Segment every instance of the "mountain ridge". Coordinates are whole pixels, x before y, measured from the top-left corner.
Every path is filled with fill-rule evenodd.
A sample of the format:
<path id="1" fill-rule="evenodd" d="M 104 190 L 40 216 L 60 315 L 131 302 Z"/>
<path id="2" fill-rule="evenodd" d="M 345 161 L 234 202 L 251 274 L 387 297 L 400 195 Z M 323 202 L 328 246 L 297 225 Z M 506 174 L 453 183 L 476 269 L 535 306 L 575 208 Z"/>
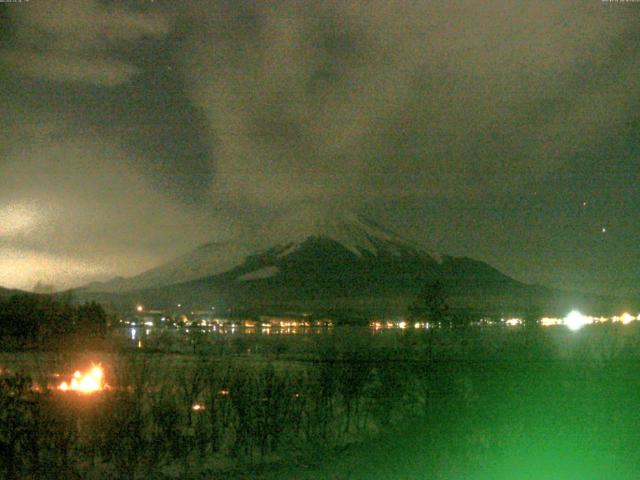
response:
<path id="1" fill-rule="evenodd" d="M 300 212 L 277 223 L 266 225 L 246 242 L 209 242 L 167 263 L 118 283 L 131 288 L 110 291 L 80 289 L 81 296 L 130 307 L 139 302 L 149 305 L 170 307 L 178 304 L 216 308 L 216 311 L 306 311 L 333 311 L 337 310 L 405 313 L 407 306 L 425 285 L 435 281 L 442 281 L 446 286 L 451 306 L 456 309 L 485 314 L 524 314 L 538 307 L 548 314 L 566 314 L 567 309 L 583 306 L 593 313 L 605 311 L 608 300 L 603 297 L 583 295 L 578 292 L 564 292 L 517 281 L 488 264 L 471 258 L 437 254 L 359 215 L 332 215 L 326 220 Z"/>
<path id="2" fill-rule="evenodd" d="M 82 287 L 91 291 L 111 292 L 115 293 L 146 288 L 152 288 L 186 282 L 200 278 L 221 274 L 234 268 L 250 257 L 281 248 L 280 255 L 287 255 L 309 238 L 328 238 L 340 243 L 357 255 L 367 252 L 375 254 L 378 248 L 395 246 L 396 253 L 410 251 L 423 253 L 437 260 L 441 256 L 415 243 L 405 239 L 389 229 L 361 215 L 352 212 L 312 214 L 306 209 L 284 217 L 277 223 L 265 225 L 256 232 L 259 241 L 211 241 L 198 246 L 192 250 L 158 266 L 131 277 L 117 277 L 105 282 L 93 282 Z"/>

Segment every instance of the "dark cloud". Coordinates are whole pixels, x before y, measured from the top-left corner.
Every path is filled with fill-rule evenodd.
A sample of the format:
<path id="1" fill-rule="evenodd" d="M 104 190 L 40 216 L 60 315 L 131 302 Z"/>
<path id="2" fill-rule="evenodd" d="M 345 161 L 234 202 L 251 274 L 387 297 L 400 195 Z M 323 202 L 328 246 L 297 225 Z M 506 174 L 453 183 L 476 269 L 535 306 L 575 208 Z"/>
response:
<path id="1" fill-rule="evenodd" d="M 75 0 L 51 5 L 40 2 L 1 5 L 0 32 L 5 127 L 0 133 L 0 223 L 0 249 L 35 253 L 69 265 L 64 281 L 140 270 L 204 240 L 228 236 L 304 204 L 337 204 L 367 211 L 438 250 L 482 258 L 523 280 L 617 289 L 616 271 L 637 279 L 640 267 L 627 260 L 639 251 L 629 239 L 640 231 L 624 219 L 638 215 L 635 166 L 638 158 L 639 38 L 637 5 L 594 2 L 420 2 L 394 0 L 362 2 L 250 2 L 246 1 L 118 2 Z M 599 224 L 611 224 L 612 234 L 604 241 Z M 578 208 L 585 199 L 591 202 L 588 211 Z M 24 276 L 34 283 L 40 273 Z M 0 283 L 12 283 L 6 274 Z"/>
<path id="2" fill-rule="evenodd" d="M 189 48 L 183 64 L 192 85 L 194 100 L 208 113 L 217 147 L 217 187 L 240 202 L 256 202 L 268 205 L 331 196 L 355 196 L 357 201 L 379 196 L 429 198 L 435 195 L 475 194 L 504 185 L 503 176 L 522 184 L 517 176 L 545 175 L 562 166 L 574 151 L 606 138 L 606 127 L 619 124 L 634 113 L 627 100 L 640 86 L 627 81 L 637 75 L 637 55 L 631 21 L 622 12 L 591 4 L 578 8 L 570 3 L 512 5 L 504 2 L 440 4 L 396 2 L 324 2 L 236 3 L 192 4 Z"/>
<path id="3" fill-rule="evenodd" d="M 114 47 L 123 42 L 133 42 L 147 36 L 162 36 L 168 32 L 170 25 L 167 17 L 148 14 L 138 14 L 115 8 L 107 8 L 92 0 L 70 0 L 58 3 L 53 6 L 36 3 L 13 6 L 11 13 L 14 24 L 14 45 L 12 50 L 3 52 L 1 59 L 5 65 L 23 75 L 59 81 L 87 83 L 110 87 L 126 82 L 139 71 L 135 66 L 119 59 L 114 54 Z"/>
<path id="4" fill-rule="evenodd" d="M 92 278 L 135 273 L 208 238 L 208 220 L 194 204 L 194 199 L 208 198 L 211 176 L 209 145 L 201 139 L 205 125 L 188 98 L 183 95 L 176 77 L 156 53 L 168 39 L 171 16 L 134 13 L 88 1 L 66 3 L 59 10 L 49 11 L 39 4 L 2 6 L 8 32 L 0 61 L 11 69 L 3 69 L 2 118 L 6 119 L 0 132 L 0 248 L 3 260 L 0 265 L 0 283 L 26 288 L 40 278 L 63 286 Z"/>

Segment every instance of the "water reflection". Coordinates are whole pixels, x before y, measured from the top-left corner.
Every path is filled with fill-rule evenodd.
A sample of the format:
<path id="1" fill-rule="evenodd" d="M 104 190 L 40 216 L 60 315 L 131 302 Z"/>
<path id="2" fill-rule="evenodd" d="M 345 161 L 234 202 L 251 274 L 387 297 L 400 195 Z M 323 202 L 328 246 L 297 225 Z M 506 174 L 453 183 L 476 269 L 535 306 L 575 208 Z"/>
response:
<path id="1" fill-rule="evenodd" d="M 139 348 L 150 346 L 156 341 L 183 341 L 193 345 L 205 338 L 219 338 L 245 335 L 259 337 L 280 336 L 310 336 L 332 335 L 334 331 L 333 321 L 326 319 L 271 317 L 263 316 L 258 319 L 237 319 L 211 318 L 188 322 L 185 318 L 169 322 L 164 316 L 161 322 L 154 323 L 150 321 L 141 322 L 129 321 L 123 322 L 123 328 L 115 330 L 114 337 L 124 339 Z M 584 325 L 610 323 L 626 325 L 640 320 L 640 315 L 635 316 L 626 312 L 618 316 L 606 317 L 587 316 L 574 310 L 564 318 L 543 317 L 537 323 L 543 327 L 553 327 L 566 326 L 575 331 Z M 410 321 L 401 316 L 393 319 L 374 319 L 365 326 L 356 327 L 340 326 L 340 328 L 354 328 L 363 333 L 377 335 L 394 332 L 403 333 L 413 330 L 428 331 L 438 325 L 423 321 Z M 522 328 L 524 320 L 515 318 L 484 318 L 471 322 L 469 326 L 481 327 L 500 326 L 507 328 Z"/>
<path id="2" fill-rule="evenodd" d="M 176 326 L 171 327 L 167 326 L 148 327 L 132 326 L 128 328 L 114 330 L 114 337 L 126 337 L 133 344 L 140 348 L 143 344 L 145 339 L 158 338 L 165 336 L 176 338 L 181 337 L 188 338 L 202 335 L 214 337 L 235 336 L 245 335 L 250 336 L 274 336 L 281 335 L 285 336 L 300 335 L 328 335 L 333 333 L 334 329 L 333 325 L 328 326 L 298 325 L 294 326 L 290 325 L 283 326 L 277 325 L 262 325 L 258 327 L 254 324 L 230 323 L 225 325 L 197 326 L 182 327 Z"/>

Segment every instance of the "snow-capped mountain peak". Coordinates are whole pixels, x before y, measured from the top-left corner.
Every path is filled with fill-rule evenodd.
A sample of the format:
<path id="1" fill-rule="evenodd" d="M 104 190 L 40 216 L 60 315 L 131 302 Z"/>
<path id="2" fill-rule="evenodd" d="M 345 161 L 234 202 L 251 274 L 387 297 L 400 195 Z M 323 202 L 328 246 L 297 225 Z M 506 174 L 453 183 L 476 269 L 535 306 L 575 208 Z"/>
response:
<path id="1" fill-rule="evenodd" d="M 278 255 L 284 256 L 293 252 L 303 243 L 311 238 L 320 238 L 330 240 L 339 244 L 357 256 L 361 256 L 366 253 L 373 255 L 378 255 L 382 247 L 391 254 L 400 255 L 409 251 L 413 253 L 427 255 L 436 260 L 440 259 L 439 255 L 403 238 L 399 235 L 374 221 L 352 211 L 307 208 L 298 210 L 283 217 L 279 221 L 265 227 L 261 233 L 264 238 L 268 238 L 270 245 L 285 245 L 289 246 Z"/>
<path id="2" fill-rule="evenodd" d="M 277 274 L 277 268 L 264 269 L 271 266 L 263 263 L 252 268 L 247 263 L 248 258 L 275 254 L 276 258 L 283 259 L 298 252 L 311 241 L 329 241 L 339 252 L 341 247 L 356 257 L 371 256 L 419 257 L 440 262 L 441 258 L 373 221 L 351 211 L 306 207 L 289 213 L 263 226 L 251 235 L 245 234 L 233 241 L 207 243 L 164 264 L 130 278 L 88 286 L 92 291 L 123 291 L 157 287 L 181 283 L 234 271 L 238 272 L 237 279 L 243 281 L 265 278 Z"/>

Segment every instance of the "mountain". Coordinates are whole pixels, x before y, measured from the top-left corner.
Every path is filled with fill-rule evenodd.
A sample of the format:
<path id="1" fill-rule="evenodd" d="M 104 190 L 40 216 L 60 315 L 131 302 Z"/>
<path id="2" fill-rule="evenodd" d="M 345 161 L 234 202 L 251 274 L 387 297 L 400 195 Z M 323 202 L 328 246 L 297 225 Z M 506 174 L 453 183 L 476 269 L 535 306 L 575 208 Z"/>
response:
<path id="1" fill-rule="evenodd" d="M 407 306 L 424 285 L 437 280 L 445 284 L 453 308 L 488 314 L 525 313 L 534 306 L 548 310 L 602 301 L 596 297 L 572 294 L 516 281 L 487 264 L 470 258 L 436 254 L 363 216 L 348 212 L 302 210 L 277 222 L 268 223 L 242 241 L 206 244 L 163 265 L 131 278 L 119 278 L 103 284 L 91 284 L 80 291 L 80 296 L 130 306 L 134 301 L 156 306 L 171 306 L 178 303 L 196 306 L 215 306 L 225 309 L 259 311 L 361 311 L 383 314 L 405 312 Z"/>
<path id="2" fill-rule="evenodd" d="M 251 245 L 234 242 L 212 242 L 203 245 L 166 263 L 135 276 L 127 278 L 117 277 L 104 283 L 94 282 L 84 287 L 90 291 L 99 292 L 110 292 L 115 293 L 170 285 L 222 273 L 233 268 L 243 261 L 251 252 Z"/>
<path id="3" fill-rule="evenodd" d="M 275 252 L 281 257 L 286 256 L 299 248 L 310 238 L 330 240 L 357 256 L 368 255 L 384 255 L 393 251 L 395 255 L 424 256 L 439 260 L 440 256 L 432 253 L 403 239 L 396 234 L 370 220 L 350 212 L 324 212 L 318 213 L 317 209 L 304 209 L 263 227 L 254 233 L 254 238 L 237 241 L 213 242 L 205 244 L 162 265 L 130 278 L 117 277 L 105 283 L 94 282 L 84 287 L 90 291 L 113 292 L 120 292 L 171 285 L 227 272 L 241 266 L 246 259 Z M 250 276 L 243 280 L 251 280 Z"/>

